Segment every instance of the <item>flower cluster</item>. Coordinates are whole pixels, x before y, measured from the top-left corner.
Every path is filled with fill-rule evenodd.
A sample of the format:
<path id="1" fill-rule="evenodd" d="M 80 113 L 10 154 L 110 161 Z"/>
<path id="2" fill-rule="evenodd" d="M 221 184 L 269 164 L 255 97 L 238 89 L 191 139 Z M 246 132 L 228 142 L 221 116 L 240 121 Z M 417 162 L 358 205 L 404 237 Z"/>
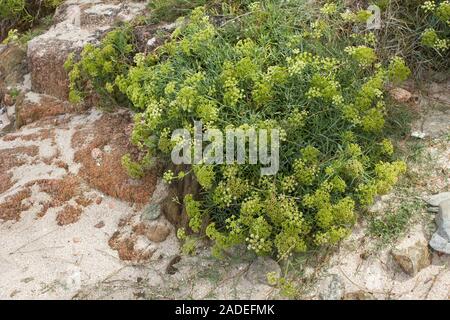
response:
<path id="1" fill-rule="evenodd" d="M 411 70 L 407 67 L 405 62 L 402 58 L 398 57 L 394 57 L 389 64 L 388 73 L 389 80 L 395 84 L 401 83 L 402 82 L 409 78 L 411 74 Z"/>
<path id="2" fill-rule="evenodd" d="M 198 182 L 205 190 L 207 190 L 211 189 L 215 180 L 215 174 L 214 167 L 211 165 L 195 165 L 194 168 L 194 172 Z"/>
<path id="3" fill-rule="evenodd" d="M 442 38 L 440 38 L 438 34 L 434 28 L 428 28 L 422 33 L 421 38 L 421 43 L 425 46 L 432 48 L 438 51 L 445 51 L 450 48 L 450 40 Z"/>
<path id="4" fill-rule="evenodd" d="M 202 213 L 200 209 L 200 204 L 199 202 L 194 200 L 192 194 L 189 194 L 185 196 L 184 201 L 186 212 L 190 220 L 189 221 L 189 227 L 195 232 L 199 232 L 201 227 L 202 221 Z"/>
<path id="5" fill-rule="evenodd" d="M 372 65 L 377 59 L 374 49 L 371 48 L 366 46 L 361 45 L 359 46 L 350 46 L 346 48 L 345 49 L 346 54 L 347 53 L 360 65 L 364 67 Z"/>
<path id="6" fill-rule="evenodd" d="M 450 47 L 449 31 L 450 23 L 450 1 L 446 0 L 441 2 L 431 1 L 425 1 L 421 7 L 423 11 L 430 14 L 438 20 L 439 24 L 428 27 L 421 35 L 421 44 L 427 47 L 432 48 L 440 53 L 446 52 Z"/>
<path id="7" fill-rule="evenodd" d="M 337 4 L 332 2 L 322 5 L 324 6 L 320 9 L 320 12 L 326 15 L 331 15 L 335 14 L 338 10 Z"/>
<path id="8" fill-rule="evenodd" d="M 353 22 L 366 23 L 368 19 L 372 16 L 372 13 L 368 10 L 360 10 L 356 12 L 353 12 L 349 10 L 347 10 L 347 11 L 341 14 L 342 19 L 347 22 Z"/>
<path id="9" fill-rule="evenodd" d="M 421 7 L 425 12 L 435 14 L 438 19 L 443 22 L 450 26 L 450 1 L 446 0 L 436 3 L 436 1 L 425 1 Z"/>
<path id="10" fill-rule="evenodd" d="M 422 9 L 426 12 L 434 12 L 436 8 L 436 5 L 435 1 L 425 1 L 421 6 Z"/>
<path id="11" fill-rule="evenodd" d="M 360 201 L 362 204 L 369 205 L 373 203 L 374 197 L 378 194 L 384 194 L 390 191 L 393 186 L 397 181 L 399 176 L 405 172 L 406 172 L 406 164 L 400 161 L 396 161 L 398 162 L 388 163 L 381 162 L 376 165 L 376 179 L 370 182 L 360 185 L 357 190 L 358 190 Z"/>
<path id="12" fill-rule="evenodd" d="M 165 181 L 168 185 L 169 184 L 173 181 L 175 177 L 173 171 L 169 170 L 168 169 L 165 173 L 164 171 L 163 177 L 164 183 Z"/>

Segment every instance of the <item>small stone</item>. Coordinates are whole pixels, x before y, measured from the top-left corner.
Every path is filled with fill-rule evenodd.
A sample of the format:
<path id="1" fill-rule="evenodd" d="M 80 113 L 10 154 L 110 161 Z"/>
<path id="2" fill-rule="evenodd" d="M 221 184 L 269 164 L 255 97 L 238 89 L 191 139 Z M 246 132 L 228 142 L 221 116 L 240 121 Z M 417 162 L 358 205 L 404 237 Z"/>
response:
<path id="1" fill-rule="evenodd" d="M 188 225 L 184 222 L 187 220 L 183 214 L 183 206 L 177 202 L 171 200 L 177 197 L 181 198 L 177 186 L 174 185 L 169 188 L 169 195 L 166 202 L 165 200 L 161 205 L 161 214 L 165 216 L 172 224 L 178 228 L 182 228 Z"/>
<path id="2" fill-rule="evenodd" d="M 410 92 L 402 88 L 395 88 L 390 91 L 390 96 L 391 94 L 392 98 L 398 102 L 404 103 L 409 101 L 411 99 L 412 95 Z"/>
<path id="3" fill-rule="evenodd" d="M 28 277 L 23 279 L 20 281 L 26 284 L 35 280 L 33 277 Z"/>
<path id="4" fill-rule="evenodd" d="M 436 217 L 436 222 L 438 229 L 433 235 L 429 243 L 432 248 L 437 251 L 446 254 L 450 254 L 450 199 L 440 202 L 438 215 Z"/>
<path id="5" fill-rule="evenodd" d="M 424 139 L 426 137 L 426 133 L 424 132 L 419 131 L 415 131 L 411 133 L 411 136 L 418 139 Z"/>
<path id="6" fill-rule="evenodd" d="M 333 274 L 328 277 L 321 282 L 319 296 L 322 300 L 341 300 L 344 296 L 345 285 L 341 277 L 336 274 Z"/>
<path id="7" fill-rule="evenodd" d="M 369 292 L 361 290 L 358 290 L 360 291 L 346 293 L 343 298 L 343 300 L 375 300 L 375 297 Z"/>
<path id="8" fill-rule="evenodd" d="M 10 106 L 14 105 L 14 101 L 13 97 L 9 94 L 5 94 L 3 98 L 3 101 L 6 106 Z"/>
<path id="9" fill-rule="evenodd" d="M 94 226 L 94 227 L 98 229 L 100 229 L 104 227 L 105 225 L 104 221 L 101 221 Z"/>
<path id="10" fill-rule="evenodd" d="M 142 220 L 156 220 L 161 214 L 161 206 L 158 204 L 151 203 L 144 209 L 141 215 Z"/>
<path id="11" fill-rule="evenodd" d="M 447 200 L 450 200 L 450 192 L 444 192 L 425 198 L 424 199 L 428 204 L 432 206 L 437 207 L 443 202 Z"/>
<path id="12" fill-rule="evenodd" d="M 156 222 L 154 223 L 149 225 L 146 232 L 146 236 L 150 241 L 159 243 L 163 241 L 167 238 L 170 233 L 171 229 L 170 228 L 167 224 L 160 222 Z"/>
<path id="13" fill-rule="evenodd" d="M 109 145 L 105 145 L 107 146 L 104 146 L 103 150 L 104 152 L 109 154 L 110 153 L 112 152 L 112 147 Z"/>
<path id="14" fill-rule="evenodd" d="M 0 92 L 3 92 L 2 88 L 10 88 L 17 87 L 21 82 L 23 78 L 27 71 L 26 55 L 26 51 L 21 45 L 11 44 L 3 48 L 0 52 Z M 0 96 L 1 99 L 1 93 Z"/>
<path id="15" fill-rule="evenodd" d="M 427 242 L 422 231 L 423 230 L 419 230 L 408 237 L 402 240 L 391 252 L 394 259 L 399 265 L 403 271 L 412 276 L 414 276 L 421 270 L 429 266 L 431 262 Z"/>
<path id="16" fill-rule="evenodd" d="M 73 242 L 76 243 L 80 243 L 81 241 L 82 240 L 78 237 L 74 237 L 76 238 L 73 238 Z"/>
<path id="17" fill-rule="evenodd" d="M 174 265 L 175 265 L 181 261 L 181 256 L 177 255 L 176 256 L 172 258 L 166 267 L 166 274 L 174 275 L 175 274 L 179 271 L 178 270 Z"/>
<path id="18" fill-rule="evenodd" d="M 91 154 L 92 158 L 96 161 L 100 160 L 102 156 L 103 152 L 98 148 L 94 148 L 93 150 L 92 148 Z"/>
<path id="19" fill-rule="evenodd" d="M 281 274 L 281 269 L 278 263 L 274 260 L 268 257 L 258 257 L 250 266 L 245 276 L 247 280 L 254 284 L 260 284 L 269 285 L 267 277 L 267 274 L 271 273 L 275 273 L 277 278 L 279 278 Z"/>
<path id="20" fill-rule="evenodd" d="M 156 42 L 156 37 L 154 37 L 150 39 L 147 41 L 147 46 L 151 48 L 152 50 Z"/>

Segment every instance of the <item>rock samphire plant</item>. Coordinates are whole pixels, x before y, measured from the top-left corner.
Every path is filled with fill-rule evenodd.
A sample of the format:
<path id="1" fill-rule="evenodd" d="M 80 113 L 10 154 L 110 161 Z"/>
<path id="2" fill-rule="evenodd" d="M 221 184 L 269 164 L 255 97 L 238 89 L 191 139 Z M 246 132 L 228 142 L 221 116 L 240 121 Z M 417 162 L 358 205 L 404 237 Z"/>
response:
<path id="1" fill-rule="evenodd" d="M 187 195 L 184 200 L 192 231 L 201 232 L 202 221 L 209 220 L 205 234 L 214 241 L 214 253 L 219 255 L 226 249 L 238 244 L 244 244 L 259 255 L 273 255 L 281 259 L 317 246 L 336 244 L 350 234 L 360 209 L 372 203 L 375 196 L 389 191 L 405 168 L 404 162 L 393 160 L 393 147 L 383 131 L 387 109 L 391 107 L 384 98 L 386 84 L 402 82 L 411 73 L 399 56 L 387 61 L 379 61 L 376 51 L 376 37 L 366 30 L 354 35 L 351 25 L 363 23 L 360 19 L 350 19 L 340 4 L 317 8 L 303 1 L 261 1 L 249 5 L 245 14 L 218 22 L 201 7 L 195 9 L 187 18 L 182 20 L 168 41 L 151 54 L 136 54 L 133 66 L 106 83 L 104 90 L 111 93 L 116 89 L 128 98 L 136 113 L 132 142 L 146 154 L 142 166 L 147 167 L 150 158 L 157 157 L 169 161 L 172 148 L 171 133 L 180 127 L 193 131 L 193 121 L 202 121 L 207 129 L 279 129 L 281 133 L 280 168 L 275 176 L 260 176 L 261 165 L 193 165 L 191 172 L 165 173 L 166 181 L 181 179 L 187 174 L 194 174 L 202 188 L 201 195 Z M 139 163 L 126 156 L 124 162 L 136 176 L 140 175 Z M 181 237 L 186 238 L 186 230 L 178 230 Z"/>

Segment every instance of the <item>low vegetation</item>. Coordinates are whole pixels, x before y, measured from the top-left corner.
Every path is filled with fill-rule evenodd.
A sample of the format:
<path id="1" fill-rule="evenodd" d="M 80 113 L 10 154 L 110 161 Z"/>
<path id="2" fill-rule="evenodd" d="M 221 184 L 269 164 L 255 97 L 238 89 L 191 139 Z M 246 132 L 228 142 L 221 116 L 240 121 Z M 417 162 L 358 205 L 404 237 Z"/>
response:
<path id="1" fill-rule="evenodd" d="M 393 145 L 387 136 L 393 121 L 386 116 L 398 109 L 392 101 L 386 98 L 387 87 L 398 85 L 412 74 L 407 65 L 419 61 L 437 61 L 436 65 L 447 68 L 448 1 L 422 3 L 416 9 L 420 20 L 403 19 L 403 11 L 415 10 L 407 4 L 405 10 L 401 10 L 399 1 L 378 1 L 384 22 L 381 30 L 367 30 L 365 26 L 371 13 L 361 8 L 347 8 L 342 1 L 326 2 L 315 5 L 303 0 L 246 2 L 242 1 L 228 1 L 220 5 L 213 1 L 198 1 L 206 6 L 194 8 L 195 1 L 172 1 L 168 3 L 189 15 L 179 19 L 179 26 L 165 43 L 150 54 L 137 53 L 127 28 L 118 29 L 109 34 L 99 48 L 86 47 L 79 62 L 70 59 L 67 64 L 71 79 L 71 99 L 77 103 L 93 91 L 108 99 L 130 107 L 136 112 L 132 141 L 142 151 L 143 157 L 134 160 L 130 155 L 124 156 L 123 163 L 136 178 L 142 175 L 155 157 L 168 161 L 174 144 L 170 137 L 173 130 L 183 128 L 193 131 L 193 121 L 201 120 L 208 129 L 279 129 L 281 133 L 280 170 L 275 176 L 260 176 L 261 165 L 195 165 L 187 172 L 174 173 L 168 170 L 164 175 L 166 181 L 173 183 L 193 173 L 202 187 L 201 195 L 187 195 L 183 200 L 190 219 L 189 228 L 195 233 L 202 233 L 202 224 L 207 219 L 206 235 L 215 242 L 214 253 L 220 256 L 224 250 L 238 244 L 244 244 L 258 255 L 271 255 L 283 260 L 294 253 L 336 244 L 349 235 L 360 211 L 371 204 L 376 196 L 388 192 L 406 170 L 405 163 L 396 159 Z M 170 11 L 163 1 L 153 1 L 153 20 L 173 20 L 179 11 Z M 186 242 L 186 252 L 195 251 L 195 238 L 186 230 L 179 230 L 178 235 Z M 385 221 L 374 219 L 372 231 L 385 234 Z M 437 36 L 430 37 L 431 27 Z"/>
<path id="2" fill-rule="evenodd" d="M 52 14 L 57 6 L 62 3 L 62 0 L 0 0 L 0 43 L 9 36 L 10 40 L 18 37 L 18 33 L 22 32 L 26 33 L 30 28 L 38 26 L 42 23 L 45 23 L 45 19 Z"/>

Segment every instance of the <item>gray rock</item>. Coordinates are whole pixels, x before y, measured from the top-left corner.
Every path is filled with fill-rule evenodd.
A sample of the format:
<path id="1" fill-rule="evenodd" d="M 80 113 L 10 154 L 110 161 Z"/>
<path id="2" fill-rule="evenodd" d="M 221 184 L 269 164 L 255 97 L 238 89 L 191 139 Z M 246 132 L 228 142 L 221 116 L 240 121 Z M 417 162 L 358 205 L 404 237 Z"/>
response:
<path id="1" fill-rule="evenodd" d="M 345 290 L 345 286 L 343 281 L 341 277 L 336 274 L 332 274 L 334 275 L 331 275 L 322 282 L 320 286 L 321 288 L 319 294 L 320 299 L 325 300 L 342 300 L 344 296 Z"/>
<path id="2" fill-rule="evenodd" d="M 143 211 L 141 216 L 142 218 L 142 220 L 156 220 L 161 214 L 161 205 L 154 203 L 150 203 Z"/>
<path id="3" fill-rule="evenodd" d="M 439 206 L 442 202 L 446 200 L 450 200 L 450 192 L 444 192 L 442 193 L 441 193 L 424 198 L 425 201 L 430 205 L 435 207 Z"/>
<path id="4" fill-rule="evenodd" d="M 275 273 L 278 278 L 281 274 L 281 269 L 278 263 L 274 260 L 268 257 L 258 257 L 250 266 L 245 276 L 247 280 L 254 284 L 261 284 L 268 285 L 267 274 L 270 273 Z"/>
<path id="5" fill-rule="evenodd" d="M 161 178 L 158 182 L 154 192 L 151 199 L 151 203 L 161 204 L 167 197 L 169 194 L 169 187 L 167 183 L 165 183 Z"/>
<path id="6" fill-rule="evenodd" d="M 439 208 L 437 207 L 428 207 L 427 210 L 428 212 L 433 213 L 437 213 L 439 212 Z"/>
<path id="7" fill-rule="evenodd" d="M 442 253 L 449 254 L 450 254 L 450 244 L 449 240 L 441 236 L 436 232 L 432 237 L 429 243 L 432 248 L 437 251 Z"/>
<path id="8" fill-rule="evenodd" d="M 141 216 L 143 220 L 156 220 L 162 214 L 161 204 L 165 201 L 169 194 L 169 186 L 161 178 L 158 182 L 154 192 L 150 200 L 150 204 L 144 209 Z"/>
<path id="9" fill-rule="evenodd" d="M 436 217 L 436 222 L 438 229 L 434 234 L 431 239 L 429 243 L 431 247 L 435 250 L 446 254 L 450 254 L 450 199 L 441 202 L 439 206 L 439 211 Z"/>

